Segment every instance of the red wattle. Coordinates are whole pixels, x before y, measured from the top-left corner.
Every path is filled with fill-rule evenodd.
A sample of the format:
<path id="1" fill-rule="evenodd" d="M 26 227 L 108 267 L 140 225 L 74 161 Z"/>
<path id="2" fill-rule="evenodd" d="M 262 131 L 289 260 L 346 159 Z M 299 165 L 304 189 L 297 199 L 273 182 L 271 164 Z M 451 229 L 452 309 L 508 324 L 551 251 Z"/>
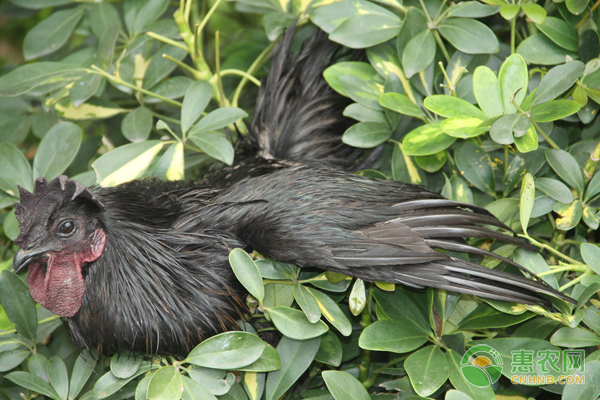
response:
<path id="1" fill-rule="evenodd" d="M 104 249 L 106 238 L 103 229 L 97 229 L 88 239 L 88 247 L 83 251 L 75 253 L 62 252 L 49 254 L 45 273 L 42 267 L 42 261 L 36 262 L 30 266 L 27 279 L 32 297 L 46 309 L 62 317 L 73 317 L 80 309 L 83 295 L 85 291 L 85 283 L 81 271 L 84 263 L 97 260 Z"/>

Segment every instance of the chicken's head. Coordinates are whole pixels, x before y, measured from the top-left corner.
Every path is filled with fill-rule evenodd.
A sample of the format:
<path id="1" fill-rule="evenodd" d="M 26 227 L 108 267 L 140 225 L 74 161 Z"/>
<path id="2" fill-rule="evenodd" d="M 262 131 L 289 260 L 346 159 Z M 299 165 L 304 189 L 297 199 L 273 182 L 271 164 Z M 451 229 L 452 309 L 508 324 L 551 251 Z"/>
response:
<path id="1" fill-rule="evenodd" d="M 82 270 L 85 264 L 97 260 L 102 254 L 107 238 L 98 217 L 104 210 L 104 206 L 91 192 L 87 187 L 64 176 L 60 176 L 48 182 L 43 178 L 37 178 L 33 194 L 19 186 L 20 203 L 15 203 L 15 212 L 21 232 L 14 242 L 21 248 L 15 255 L 13 262 L 15 273 L 29 267 L 27 280 L 32 297 L 43 306 L 54 313 L 63 317 L 73 317 L 80 309 L 85 286 Z"/>

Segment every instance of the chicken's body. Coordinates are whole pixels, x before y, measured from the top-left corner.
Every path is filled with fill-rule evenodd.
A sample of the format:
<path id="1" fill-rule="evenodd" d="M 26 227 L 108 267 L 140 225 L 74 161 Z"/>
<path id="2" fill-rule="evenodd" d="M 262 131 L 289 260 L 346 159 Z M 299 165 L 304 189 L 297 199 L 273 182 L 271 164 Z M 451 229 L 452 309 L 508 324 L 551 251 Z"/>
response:
<path id="1" fill-rule="evenodd" d="M 330 50 L 323 37 L 314 37 L 292 65 L 287 49 L 292 35 L 287 33 L 262 92 L 249 141 L 255 152 L 248 152 L 237 166 L 210 174 L 202 183 L 194 183 L 141 180 L 110 188 L 86 187 L 60 177 L 49 183 L 37 182 L 34 196 L 23 190 L 17 213 L 22 231 L 17 243 L 23 248 L 15 258 L 15 269 L 29 267 L 29 285 L 34 298 L 55 313 L 68 318 L 73 338 L 80 345 L 107 355 L 125 349 L 149 353 L 187 354 L 200 340 L 235 327 L 235 320 L 245 315 L 245 292 L 229 267 L 228 252 L 237 247 L 255 251 L 279 261 L 337 272 L 372 282 L 383 281 L 419 287 L 429 286 L 502 300 L 534 304 L 544 302 L 538 292 L 568 299 L 547 285 L 515 275 L 490 270 L 434 250 L 441 249 L 487 255 L 486 251 L 467 245 L 463 237 L 489 237 L 520 245 L 518 240 L 480 225 L 507 228 L 482 208 L 451 201 L 418 186 L 357 176 L 341 170 L 348 167 L 353 150 L 339 141 L 348 123 L 340 114 L 346 102 L 330 90 L 320 77 Z M 68 242 L 77 239 L 76 249 Z"/>

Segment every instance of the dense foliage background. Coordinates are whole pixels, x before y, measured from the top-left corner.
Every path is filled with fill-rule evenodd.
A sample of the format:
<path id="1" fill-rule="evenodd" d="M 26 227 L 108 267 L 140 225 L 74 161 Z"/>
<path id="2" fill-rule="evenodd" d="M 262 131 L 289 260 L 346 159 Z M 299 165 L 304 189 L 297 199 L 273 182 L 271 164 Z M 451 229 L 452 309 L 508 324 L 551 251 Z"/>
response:
<path id="1" fill-rule="evenodd" d="M 596 399 L 600 394 L 600 253 L 595 232 L 600 222 L 600 174 L 595 172 L 599 158 L 600 52 L 597 5 L 584 0 L 538 2 L 492 0 L 451 3 L 438 0 L 333 0 L 142 1 L 11 0 L 0 7 L 0 96 L 0 286 L 0 398 L 27 399 L 42 395 L 52 399 L 261 399 L 369 399 L 443 398 L 453 400 L 507 398 Z M 342 137 L 347 144 L 368 149 L 385 144 L 374 168 L 361 174 L 421 184 L 450 198 L 484 206 L 521 236 L 543 250 L 542 255 L 481 239 L 474 244 L 515 260 L 579 302 L 577 306 L 554 300 L 556 310 L 479 299 L 435 290 L 417 291 L 311 272 L 233 251 L 231 264 L 259 308 L 253 320 L 267 319 L 284 335 L 275 350 L 250 331 L 228 333 L 202 343 L 183 361 L 170 356 L 144 360 L 126 355 L 98 361 L 74 348 L 59 318 L 34 304 L 22 277 L 10 272 L 18 229 L 13 211 L 18 184 L 31 191 L 34 179 L 64 173 L 86 184 L 114 185 L 146 175 L 169 179 L 196 179 L 215 163 L 234 163 L 236 142 L 246 133 L 261 77 L 266 73 L 270 53 L 281 32 L 299 16 L 298 46 L 316 24 L 335 42 L 367 52 L 365 62 L 343 62 L 330 67 L 324 76 L 335 90 L 355 101 L 344 113 L 357 121 Z M 569 348 L 585 350 L 585 385 L 512 384 L 510 379 L 519 369 L 511 351 L 557 351 Z M 476 344 L 491 344 L 503 358 L 503 377 L 492 386 L 476 387 L 467 382 L 460 371 L 461 356 Z M 532 362 L 520 375 L 561 375 L 543 363 Z M 493 258 L 471 259 L 490 268 L 506 268 Z"/>

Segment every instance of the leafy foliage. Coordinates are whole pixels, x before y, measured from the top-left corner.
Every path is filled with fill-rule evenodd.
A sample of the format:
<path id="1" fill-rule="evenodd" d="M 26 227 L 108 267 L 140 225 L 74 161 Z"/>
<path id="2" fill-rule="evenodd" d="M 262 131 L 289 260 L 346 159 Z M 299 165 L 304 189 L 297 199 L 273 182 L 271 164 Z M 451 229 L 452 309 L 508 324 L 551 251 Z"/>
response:
<path id="1" fill-rule="evenodd" d="M 600 224 L 599 124 L 595 118 L 600 106 L 600 14 L 584 0 L 544 3 L 490 0 L 449 3 L 440 0 L 242 1 L 236 2 L 181 0 L 78 2 L 71 0 L 10 0 L 0 10 L 7 17 L 27 17 L 11 29 L 28 28 L 22 44 L 22 57 L 30 63 L 6 62 L 0 74 L 0 303 L 0 398 L 101 399 L 398 399 L 402 398 L 491 399 L 500 394 L 524 399 L 553 393 L 565 399 L 596 399 L 600 394 L 600 277 L 600 253 L 596 231 Z M 323 73 L 331 88 L 354 101 L 343 113 L 357 122 L 342 135 L 345 144 L 368 149 L 383 145 L 383 152 L 372 169 L 360 174 L 421 184 L 451 199 L 482 205 L 543 252 L 543 256 L 508 245 L 479 240 L 476 245 L 514 260 L 579 302 L 577 306 L 555 301 L 553 310 L 480 299 L 437 290 L 416 291 L 384 283 L 370 284 L 329 273 L 317 274 L 234 249 L 229 259 L 235 274 L 250 293 L 249 304 L 258 308 L 250 322 L 268 323 L 283 335 L 275 348 L 259 338 L 251 324 L 240 322 L 240 332 L 228 332 L 203 341 L 183 360 L 171 356 L 146 359 L 126 353 L 97 362 L 93 354 L 75 349 L 59 319 L 34 303 L 22 278 L 9 271 L 18 229 L 11 203 L 18 201 L 17 184 L 31 191 L 34 179 L 65 173 L 85 184 L 115 185 L 137 178 L 196 179 L 215 163 L 233 164 L 236 144 L 244 136 L 263 68 L 279 36 L 298 16 L 300 25 L 318 25 L 334 42 L 366 52 L 366 60 L 339 62 Z M 520 367 L 513 351 L 554 352 L 571 348 L 585 350 L 585 385 L 514 384 L 511 380 Z M 461 357 L 478 343 L 494 347 L 503 361 L 503 377 L 493 386 L 472 386 L 461 372 Z M 541 363 L 533 363 L 529 376 L 559 376 Z M 472 259 L 490 268 L 499 267 L 497 258 Z M 299 29 L 298 41 L 309 29 Z"/>

